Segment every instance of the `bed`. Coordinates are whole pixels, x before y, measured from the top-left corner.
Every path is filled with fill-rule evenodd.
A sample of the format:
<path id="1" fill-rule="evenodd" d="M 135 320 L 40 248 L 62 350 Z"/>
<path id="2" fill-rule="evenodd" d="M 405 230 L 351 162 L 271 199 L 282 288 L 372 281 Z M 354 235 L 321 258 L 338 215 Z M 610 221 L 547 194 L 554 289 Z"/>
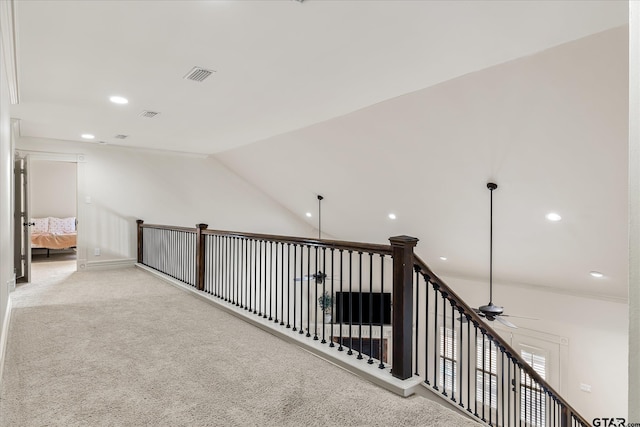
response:
<path id="1" fill-rule="evenodd" d="M 42 248 L 47 249 L 47 258 L 50 254 L 50 250 L 55 249 L 62 249 L 75 248 L 77 243 L 76 218 L 72 217 L 64 218 L 49 217 L 45 218 L 32 218 L 31 222 L 33 225 L 31 236 L 31 248 Z"/>

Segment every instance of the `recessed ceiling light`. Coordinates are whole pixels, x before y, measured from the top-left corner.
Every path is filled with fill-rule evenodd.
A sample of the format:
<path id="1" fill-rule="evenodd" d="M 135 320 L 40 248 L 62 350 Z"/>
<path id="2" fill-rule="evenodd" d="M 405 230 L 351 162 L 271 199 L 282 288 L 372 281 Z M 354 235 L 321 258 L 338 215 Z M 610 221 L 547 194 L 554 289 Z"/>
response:
<path id="1" fill-rule="evenodd" d="M 604 277 L 604 274 L 600 272 L 596 271 L 592 271 L 591 270 L 590 275 L 596 278 L 600 278 Z"/>
<path id="2" fill-rule="evenodd" d="M 546 215 L 546 219 L 550 221 L 556 222 L 561 220 L 562 218 L 560 215 L 554 212 L 551 212 Z"/>
<path id="3" fill-rule="evenodd" d="M 120 104 L 127 104 L 129 100 L 121 96 L 112 96 L 108 99 L 113 103 Z"/>
<path id="4" fill-rule="evenodd" d="M 397 218 L 395 214 L 394 213 L 390 213 L 388 216 L 389 219 L 394 220 Z"/>
<path id="5" fill-rule="evenodd" d="M 308 217 L 312 217 L 312 214 L 309 212 L 307 212 L 306 215 Z"/>
<path id="6" fill-rule="evenodd" d="M 95 135 L 91 134 L 83 134 L 80 136 L 84 139 L 88 139 L 90 140 L 95 138 Z"/>
<path id="7" fill-rule="evenodd" d="M 444 256 L 440 256 L 439 259 L 443 261 L 446 261 L 447 259 L 448 258 Z"/>

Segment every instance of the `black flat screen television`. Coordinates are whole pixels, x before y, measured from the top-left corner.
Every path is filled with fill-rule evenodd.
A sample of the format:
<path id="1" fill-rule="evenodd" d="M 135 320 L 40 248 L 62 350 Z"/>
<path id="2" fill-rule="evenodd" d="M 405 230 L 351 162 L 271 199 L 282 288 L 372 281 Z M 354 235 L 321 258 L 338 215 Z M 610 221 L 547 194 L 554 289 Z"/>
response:
<path id="1" fill-rule="evenodd" d="M 347 292 L 336 292 L 335 307 L 335 315 L 334 324 L 338 323 L 349 324 L 359 324 L 361 319 L 363 324 L 379 324 L 391 325 L 391 293 Z"/>

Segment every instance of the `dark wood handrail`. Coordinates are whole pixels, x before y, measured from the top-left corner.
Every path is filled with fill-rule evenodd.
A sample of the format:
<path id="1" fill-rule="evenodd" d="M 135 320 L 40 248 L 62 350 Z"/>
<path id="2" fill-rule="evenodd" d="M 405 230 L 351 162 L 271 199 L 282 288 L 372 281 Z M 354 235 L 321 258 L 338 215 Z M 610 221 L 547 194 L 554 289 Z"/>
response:
<path id="1" fill-rule="evenodd" d="M 416 255 L 414 255 L 414 264 L 417 270 L 429 278 L 429 282 L 435 283 L 444 294 L 446 294 L 445 298 L 454 302 L 456 306 L 462 308 L 462 314 L 464 315 L 485 333 L 489 338 L 498 343 L 502 350 L 506 352 L 508 357 L 512 359 L 532 378 L 539 383 L 544 390 L 552 394 L 555 400 L 561 403 L 577 420 L 585 425 L 591 425 L 567 402 L 562 398 L 560 394 L 539 375 L 496 331 L 492 328 L 461 298 L 443 281 Z"/>
<path id="2" fill-rule="evenodd" d="M 345 250 L 357 252 L 366 252 L 387 255 L 391 255 L 391 245 L 386 245 L 354 242 L 309 238 L 253 233 L 219 230 L 205 229 L 201 233 L 208 235 L 217 235 L 270 241 L 324 247 L 341 250 Z M 198 228 L 179 227 L 151 224 L 141 224 L 142 227 L 149 228 L 167 229 L 171 230 L 191 232 L 196 233 Z"/>
<path id="3" fill-rule="evenodd" d="M 194 228 L 175 226 L 152 224 L 139 223 L 141 228 L 151 228 L 167 230 L 173 231 L 177 231 L 195 233 L 197 232 L 198 228 Z"/>
<path id="4" fill-rule="evenodd" d="M 435 285 L 445 298 L 463 315 L 486 335 L 491 340 L 532 379 L 536 381 L 545 392 L 550 394 L 553 399 L 562 406 L 562 427 L 572 425 L 571 417 L 583 425 L 591 425 L 552 387 L 492 328 L 463 300 L 422 261 L 417 255 L 409 256 L 408 260 L 413 260 L 413 266 L 417 272 L 425 277 L 428 283 Z M 139 262 L 142 262 L 141 256 L 142 250 L 142 229 L 146 228 L 170 230 L 198 234 L 199 247 L 204 244 L 203 235 L 214 235 L 277 242 L 298 245 L 304 245 L 363 253 L 365 252 L 393 256 L 392 245 L 387 245 L 329 240 L 265 234 L 239 232 L 219 230 L 208 230 L 206 224 L 199 224 L 195 228 L 150 224 L 146 224 L 141 220 L 137 220 L 139 241 L 138 246 Z M 199 260 L 197 289 L 201 289 L 203 284 L 202 260 L 203 250 L 201 249 L 197 255 Z M 410 373 L 412 363 L 408 363 Z M 406 315 L 412 317 L 410 310 Z M 400 240 L 407 236 L 399 236 Z"/>

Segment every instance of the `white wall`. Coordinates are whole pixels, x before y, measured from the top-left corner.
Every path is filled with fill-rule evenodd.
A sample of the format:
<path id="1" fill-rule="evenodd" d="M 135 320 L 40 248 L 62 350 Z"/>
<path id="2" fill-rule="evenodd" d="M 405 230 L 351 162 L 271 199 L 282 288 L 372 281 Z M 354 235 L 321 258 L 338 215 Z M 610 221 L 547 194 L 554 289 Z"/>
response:
<path id="1" fill-rule="evenodd" d="M 522 329 L 568 338 L 566 359 L 567 365 L 560 367 L 560 394 L 589 421 L 596 417 L 627 416 L 627 404 L 628 307 L 627 303 L 543 291 L 532 287 L 499 284 L 494 283 L 494 304 L 504 306 L 506 314 L 536 318 L 532 320 L 514 318 L 510 320 Z M 488 303 L 488 283 L 454 277 L 441 277 L 462 298 L 474 308 Z M 592 386 L 590 394 L 580 390 L 581 383 Z"/>
<path id="2" fill-rule="evenodd" d="M 314 230 L 277 203 L 212 158 L 148 151 L 139 151 L 107 145 L 28 138 L 20 138 L 17 143 L 17 149 L 26 152 L 73 153 L 80 154 L 78 166 L 78 196 L 79 268 L 89 267 L 105 262 L 130 261 L 136 257 L 136 219 L 143 219 L 146 223 L 163 224 L 193 227 L 198 223 L 208 223 L 210 229 L 217 229 L 301 236 L 314 236 Z M 101 256 L 94 255 L 94 248 L 100 248 Z"/>
<path id="3" fill-rule="evenodd" d="M 629 410 L 628 421 L 633 422 L 640 420 L 640 407 L 637 403 L 640 399 L 640 119 L 640 77 L 640 2 L 631 0 L 630 4 L 629 77 L 629 115 L 630 119 L 629 140 L 629 264 L 629 371 Z"/>
<path id="4" fill-rule="evenodd" d="M 12 219 L 12 187 L 13 165 L 11 131 L 11 126 L 9 114 L 9 84 L 6 70 L 4 33 L 0 33 L 0 363 L 2 363 L 4 355 L 4 343 L 6 339 L 6 326 L 8 301 L 9 297 L 8 283 L 12 282 L 14 274 Z M 7 9 L 3 3 L 0 13 L 0 20 L 5 23 Z M 0 364 L 0 375 L 2 370 Z"/>
<path id="5" fill-rule="evenodd" d="M 76 216 L 76 206 L 77 202 L 76 189 L 76 176 L 77 164 L 69 162 L 38 160 L 33 160 L 30 164 L 30 214 L 32 218 L 53 217 L 63 218 Z"/>

